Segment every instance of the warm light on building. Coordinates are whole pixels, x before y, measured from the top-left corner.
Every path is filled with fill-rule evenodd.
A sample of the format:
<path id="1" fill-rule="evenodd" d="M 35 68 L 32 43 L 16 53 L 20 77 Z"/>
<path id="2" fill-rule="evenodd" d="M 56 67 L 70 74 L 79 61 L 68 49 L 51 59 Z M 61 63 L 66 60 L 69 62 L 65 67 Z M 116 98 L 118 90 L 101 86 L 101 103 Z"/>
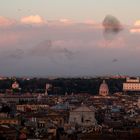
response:
<path id="1" fill-rule="evenodd" d="M 100 86 L 99 91 L 99 95 L 104 96 L 110 95 L 109 94 L 109 89 L 107 83 L 106 84 L 105 79 L 102 84 Z"/>
<path id="2" fill-rule="evenodd" d="M 127 78 L 125 83 L 123 83 L 123 91 L 140 91 L 140 81 L 139 77 L 135 78 Z"/>
<path id="3" fill-rule="evenodd" d="M 12 85 L 12 89 L 19 89 L 19 84 L 15 81 Z"/>

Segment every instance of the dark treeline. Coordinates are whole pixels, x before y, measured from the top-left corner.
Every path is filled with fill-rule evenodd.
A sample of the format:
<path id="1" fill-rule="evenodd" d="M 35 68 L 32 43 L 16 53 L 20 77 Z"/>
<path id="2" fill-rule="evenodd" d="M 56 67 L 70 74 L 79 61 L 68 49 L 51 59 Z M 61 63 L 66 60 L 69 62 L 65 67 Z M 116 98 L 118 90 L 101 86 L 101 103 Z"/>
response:
<path id="1" fill-rule="evenodd" d="M 49 89 L 49 93 L 52 94 L 65 94 L 65 92 L 69 93 L 69 94 L 73 92 L 74 93 L 84 93 L 97 94 L 99 90 L 100 84 L 102 83 L 103 79 L 99 78 L 83 79 L 85 78 L 60 78 L 51 80 L 46 78 L 33 78 L 29 80 L 19 78 L 15 80 L 19 83 L 19 84 L 21 88 L 20 91 L 22 93 L 26 92 L 37 93 L 37 92 L 44 93 L 45 91 L 45 86 L 47 82 L 53 86 Z M 122 90 L 122 85 L 125 80 L 123 79 L 106 79 L 106 83 L 107 83 L 109 87 L 110 93 L 119 92 L 123 91 Z M 14 81 L 13 79 L 7 79 L 5 80 L 0 80 L 0 92 L 4 93 L 8 90 L 11 89 L 11 86 Z"/>

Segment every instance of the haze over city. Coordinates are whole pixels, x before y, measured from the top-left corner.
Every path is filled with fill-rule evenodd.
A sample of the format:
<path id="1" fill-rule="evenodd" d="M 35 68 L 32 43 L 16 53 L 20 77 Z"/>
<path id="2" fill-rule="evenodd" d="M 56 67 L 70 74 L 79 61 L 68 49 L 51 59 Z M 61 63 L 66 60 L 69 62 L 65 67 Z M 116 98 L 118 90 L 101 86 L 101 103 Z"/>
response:
<path id="1" fill-rule="evenodd" d="M 93 0 L 58 0 L 26 0 L 22 1 L 16 0 L 9 1 L 9 0 L 0 1 L 0 67 L 0 75 L 11 76 L 21 76 L 25 75 L 30 76 L 76 76 L 78 75 L 83 76 L 87 75 L 91 76 L 98 75 L 118 74 L 129 75 L 140 75 L 139 71 L 140 67 L 139 63 L 140 39 L 140 17 L 139 15 L 140 11 L 139 4 L 140 6 L 140 1 L 136 0 L 131 1 L 125 0 L 97 0 L 99 1 Z M 111 21 L 117 21 L 119 26 L 117 26 L 117 32 L 106 32 L 106 26 L 104 26 L 103 22 L 107 16 L 111 17 Z M 116 31 L 116 24 L 111 25 L 111 31 Z"/>

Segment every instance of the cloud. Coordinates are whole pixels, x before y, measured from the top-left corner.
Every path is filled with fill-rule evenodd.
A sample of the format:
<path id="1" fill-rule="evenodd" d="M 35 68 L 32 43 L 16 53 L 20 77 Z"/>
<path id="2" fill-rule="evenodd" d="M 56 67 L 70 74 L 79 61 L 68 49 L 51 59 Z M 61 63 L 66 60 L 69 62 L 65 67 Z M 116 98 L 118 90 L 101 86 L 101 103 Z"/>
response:
<path id="1" fill-rule="evenodd" d="M 32 15 L 28 16 L 22 17 L 20 21 L 22 22 L 20 23 L 29 24 L 45 24 L 46 22 L 41 16 L 37 15 Z"/>
<path id="2" fill-rule="evenodd" d="M 7 31 L 9 32 L 5 31 L 2 32 L 1 30 L 0 35 L 0 48 L 2 48 L 7 47 L 11 45 L 11 46 L 17 43 L 18 43 L 19 36 L 13 32 L 12 32 Z"/>
<path id="3" fill-rule="evenodd" d="M 48 25 L 51 26 L 56 26 L 54 27 L 58 26 L 62 26 L 61 27 L 65 26 L 67 26 L 65 27 L 74 25 L 77 23 L 75 21 L 70 19 L 64 18 L 56 20 L 48 20 Z"/>
<path id="4" fill-rule="evenodd" d="M 118 59 L 114 58 L 112 61 L 113 63 L 118 62 Z"/>
<path id="5" fill-rule="evenodd" d="M 136 33 L 140 33 L 140 20 L 139 20 L 135 21 L 135 22 L 133 26 L 130 30 L 130 33 L 135 34 Z"/>
<path id="6" fill-rule="evenodd" d="M 14 49 L 11 53 L 10 51 L 9 57 L 15 59 L 21 59 L 23 57 L 24 53 L 25 52 L 21 49 L 19 48 L 15 50 Z"/>
<path id="7" fill-rule="evenodd" d="M 11 60 L 14 59 L 20 61 L 18 60 L 22 59 L 25 53 L 21 48 L 13 48 L 12 50 L 8 50 L 4 51 L 5 56 L 6 58 Z"/>
<path id="8" fill-rule="evenodd" d="M 9 26 L 13 25 L 16 21 L 15 20 L 4 17 L 0 16 L 0 26 Z"/>
<path id="9" fill-rule="evenodd" d="M 90 19 L 83 22 L 85 24 L 91 25 L 95 25 L 96 23 L 94 20 Z"/>
<path id="10" fill-rule="evenodd" d="M 114 39 L 115 36 L 122 30 L 122 26 L 119 20 L 115 17 L 111 15 L 107 15 L 104 19 L 102 23 L 102 24 L 104 28 L 104 33 L 103 31 L 105 39 L 110 40 Z"/>
<path id="11" fill-rule="evenodd" d="M 110 48 L 120 48 L 125 47 L 126 44 L 125 41 L 124 37 L 118 37 L 114 40 L 110 40 L 112 41 L 106 40 L 104 40 L 104 39 L 98 42 L 99 47 L 104 47 L 107 48 L 105 47 Z"/>
<path id="12" fill-rule="evenodd" d="M 0 71 L 1 74 L 5 74 L 9 73 L 14 75 L 21 74 L 30 75 L 38 73 L 42 75 L 48 75 L 51 73 L 52 75 L 59 74 L 63 75 L 67 74 L 74 75 L 78 74 L 82 75 L 89 74 L 89 75 L 109 73 L 116 72 L 127 72 L 131 73 L 132 69 L 130 67 L 136 68 L 132 70 L 139 72 L 140 67 L 137 65 L 139 60 L 139 54 L 140 47 L 139 34 L 131 34 L 129 31 L 130 27 L 121 32 L 115 36 L 112 40 L 107 40 L 102 36 L 103 28 L 99 28 L 101 24 L 91 21 L 84 22 L 79 23 L 67 20 L 66 19 L 61 21 L 59 19 L 55 21 L 57 22 L 47 20 L 47 24 L 43 24 L 43 26 L 26 26 L 25 23 L 16 20 L 17 24 L 4 29 L 0 30 L 0 65 L 2 65 L 2 69 Z M 41 22 L 34 24 L 37 25 L 43 22 Z M 30 22 L 31 25 L 35 23 Z M 53 26 L 48 26 L 48 24 L 52 25 Z M 13 64 L 16 62 L 16 65 Z M 11 24 L 7 24 L 8 26 Z"/>
<path id="13" fill-rule="evenodd" d="M 64 44 L 66 45 L 66 43 L 65 42 L 61 43 L 60 42 L 62 41 L 53 41 L 49 40 L 45 40 L 43 41 L 42 41 L 37 45 L 33 48 L 32 48 L 30 52 L 31 52 L 31 54 L 35 56 L 46 57 L 51 57 L 51 58 L 56 55 L 62 55 L 62 54 L 66 56 L 68 58 L 72 58 L 73 54 L 74 56 L 74 52 L 72 52 L 69 48 L 68 50 L 67 46 L 63 46 Z"/>
<path id="14" fill-rule="evenodd" d="M 32 55 L 39 56 L 49 56 L 47 55 L 51 52 L 49 51 L 52 51 L 52 41 L 50 40 L 44 40 L 46 41 L 42 41 L 33 48 L 32 48 L 30 52 Z"/>
<path id="15" fill-rule="evenodd" d="M 134 24 L 134 26 L 140 26 L 140 20 L 137 20 Z"/>
<path id="16" fill-rule="evenodd" d="M 70 19 L 62 18 L 64 19 L 60 19 L 59 22 L 64 23 L 62 24 L 69 25 L 74 24 L 74 21 Z"/>
<path id="17" fill-rule="evenodd" d="M 132 27 L 134 28 L 130 29 L 130 32 L 133 33 L 140 33 L 140 28 Z"/>

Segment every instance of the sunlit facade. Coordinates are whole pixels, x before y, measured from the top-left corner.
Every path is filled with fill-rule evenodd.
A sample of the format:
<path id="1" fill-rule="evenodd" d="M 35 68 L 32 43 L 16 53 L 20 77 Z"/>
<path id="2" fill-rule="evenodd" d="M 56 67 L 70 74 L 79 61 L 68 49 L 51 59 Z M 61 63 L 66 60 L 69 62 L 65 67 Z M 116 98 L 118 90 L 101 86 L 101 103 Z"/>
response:
<path id="1" fill-rule="evenodd" d="M 109 89 L 107 83 L 106 84 L 105 79 L 102 84 L 100 86 L 99 91 L 99 95 L 104 96 L 110 95 L 109 94 Z"/>
<path id="2" fill-rule="evenodd" d="M 135 78 L 127 78 L 125 83 L 123 83 L 123 91 L 140 91 L 140 81 L 139 77 Z"/>

